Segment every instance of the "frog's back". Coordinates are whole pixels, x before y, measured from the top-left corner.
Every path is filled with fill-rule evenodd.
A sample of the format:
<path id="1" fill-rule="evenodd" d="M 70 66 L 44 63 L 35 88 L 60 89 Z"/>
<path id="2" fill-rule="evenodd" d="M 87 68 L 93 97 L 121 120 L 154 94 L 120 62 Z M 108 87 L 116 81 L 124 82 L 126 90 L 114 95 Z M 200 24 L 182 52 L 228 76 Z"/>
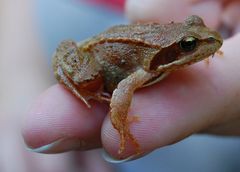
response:
<path id="1" fill-rule="evenodd" d="M 120 25 L 114 26 L 110 28 L 104 32 L 100 34 L 95 37 L 95 41 L 89 43 L 87 46 L 94 46 L 94 44 L 98 44 L 98 43 L 107 41 L 110 42 L 122 42 L 126 41 L 126 42 L 130 40 L 140 44 L 145 44 L 150 46 L 163 47 L 167 46 L 173 42 L 174 42 L 177 35 L 181 34 L 182 28 L 185 26 L 181 23 L 171 23 L 162 25 L 157 23 L 149 23 L 145 24 L 140 24 Z"/>
<path id="2" fill-rule="evenodd" d="M 176 26 L 181 27 L 180 24 L 173 23 L 165 25 L 155 24 L 141 24 L 121 25 L 115 26 L 100 34 L 94 37 L 88 41 L 82 44 L 81 49 L 84 52 L 89 54 L 89 56 L 95 58 L 102 67 L 104 74 L 106 84 L 108 90 L 112 91 L 121 80 L 125 78 L 139 68 L 147 66 L 146 61 L 148 62 L 151 56 L 154 56 L 160 49 L 166 45 L 171 43 L 176 40 L 171 40 L 172 36 L 168 36 L 168 34 L 175 34 L 172 28 L 176 28 Z M 173 27 L 173 25 L 177 25 Z"/>

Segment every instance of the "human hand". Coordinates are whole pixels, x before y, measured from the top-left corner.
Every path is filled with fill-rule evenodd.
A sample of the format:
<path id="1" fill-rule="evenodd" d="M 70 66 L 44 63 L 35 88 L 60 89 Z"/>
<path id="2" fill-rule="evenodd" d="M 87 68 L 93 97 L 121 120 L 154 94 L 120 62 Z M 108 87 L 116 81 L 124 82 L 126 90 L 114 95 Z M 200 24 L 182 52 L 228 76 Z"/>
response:
<path id="1" fill-rule="evenodd" d="M 35 12 L 41 9 L 35 9 L 35 1 L 27 0 L 16 1 L 14 0 L 2 0 L 0 3 L 1 12 L 0 21 L 0 75 L 1 80 L 0 115 L 0 163 L 1 161 L 0 171 L 9 172 L 17 171 L 18 172 L 30 172 L 34 171 L 49 172 L 78 171 L 80 170 L 86 172 L 88 171 L 95 172 L 93 171 L 102 172 L 100 171 L 109 172 L 113 170 L 99 155 L 98 151 L 80 152 L 75 153 L 71 152 L 65 154 L 48 156 L 34 153 L 26 150 L 22 141 L 20 124 L 28 106 L 34 99 L 39 94 L 53 83 L 53 78 L 47 65 L 45 52 L 42 48 L 38 30 L 36 25 L 39 21 Z M 41 3 L 47 4 L 50 9 L 54 9 L 58 2 L 56 1 L 49 4 L 47 0 Z M 48 14 L 53 14 L 46 10 L 42 6 L 42 10 Z"/>
<path id="2" fill-rule="evenodd" d="M 220 0 L 216 1 L 208 0 L 184 0 L 180 1 L 174 0 L 170 1 L 164 0 L 142 0 L 140 4 L 138 0 L 128 0 L 126 4 L 126 13 L 129 19 L 134 22 L 139 21 L 154 21 L 166 23 L 170 21 L 184 21 L 185 17 L 193 14 L 201 16 L 207 26 L 215 28 L 223 26 L 230 30 L 234 33 L 238 32 L 240 28 L 240 0 Z"/>
<path id="3" fill-rule="evenodd" d="M 239 49 L 235 47 L 240 41 L 240 35 L 238 34 L 231 39 L 225 41 L 222 50 L 225 55 L 221 58 L 216 57 L 207 65 L 202 62 L 181 70 L 177 71 L 161 82 L 148 88 L 145 88 L 135 93 L 129 114 L 138 114 L 140 121 L 131 125 L 131 130 L 135 137 L 138 139 L 143 151 L 146 153 L 160 147 L 174 143 L 194 133 L 211 133 L 235 135 L 240 135 L 239 124 L 240 120 L 238 103 L 240 98 L 239 95 L 240 87 L 238 71 L 239 67 L 238 59 Z M 28 146 L 38 152 L 53 153 L 79 149 L 84 150 L 103 146 L 109 154 L 114 157 L 118 157 L 117 151 L 119 147 L 119 138 L 118 134 L 113 128 L 107 115 L 107 107 L 96 102 L 92 102 L 92 109 L 87 109 L 83 103 L 77 99 L 60 85 L 55 85 L 46 91 L 37 101 L 32 107 L 23 130 L 23 135 Z M 130 154 L 125 154 L 126 159 Z"/>

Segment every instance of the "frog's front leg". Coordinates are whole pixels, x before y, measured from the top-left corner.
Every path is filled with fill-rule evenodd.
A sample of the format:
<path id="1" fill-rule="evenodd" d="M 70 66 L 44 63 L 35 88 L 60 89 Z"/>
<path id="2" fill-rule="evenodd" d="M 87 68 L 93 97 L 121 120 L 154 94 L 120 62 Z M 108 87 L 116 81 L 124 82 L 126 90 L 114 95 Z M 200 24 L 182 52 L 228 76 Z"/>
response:
<path id="1" fill-rule="evenodd" d="M 90 108 L 91 107 L 87 100 L 74 85 L 64 73 L 61 67 L 58 67 L 56 72 L 55 73 L 55 74 L 57 77 L 60 83 L 61 83 L 71 91 L 75 96 L 83 101 L 88 108 Z"/>
<path id="2" fill-rule="evenodd" d="M 130 75 L 125 79 L 120 82 L 117 87 L 114 91 L 112 95 L 110 106 L 111 110 L 110 111 L 110 118 L 114 128 L 119 132 L 120 136 L 120 143 L 119 154 L 121 154 L 124 150 L 127 139 L 131 139 L 130 140 L 136 148 L 136 152 L 140 154 L 140 146 L 137 141 L 131 133 L 129 129 L 128 113 L 129 107 L 130 107 L 133 94 L 136 89 L 142 87 L 144 83 L 152 78 L 157 75 L 152 73 L 147 72 L 142 69 L 138 69 L 137 71 Z"/>
<path id="3" fill-rule="evenodd" d="M 101 86 L 98 91 L 94 92 L 89 91 L 85 89 L 81 89 L 79 88 L 75 85 L 71 81 L 64 73 L 62 68 L 59 66 L 55 74 L 57 77 L 60 83 L 62 83 L 68 89 L 78 98 L 83 101 L 88 108 L 92 107 L 91 106 L 88 101 L 90 99 L 94 99 L 100 102 L 106 101 L 104 102 L 110 102 L 110 95 L 102 91 L 103 89 Z"/>

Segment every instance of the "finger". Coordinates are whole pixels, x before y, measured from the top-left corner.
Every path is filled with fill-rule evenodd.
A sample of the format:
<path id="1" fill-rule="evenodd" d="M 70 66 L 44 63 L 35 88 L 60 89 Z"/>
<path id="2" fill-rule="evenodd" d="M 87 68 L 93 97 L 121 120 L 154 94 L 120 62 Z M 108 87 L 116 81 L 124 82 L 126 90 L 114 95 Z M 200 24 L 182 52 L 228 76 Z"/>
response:
<path id="1" fill-rule="evenodd" d="M 240 33 L 240 23 L 238 23 L 235 28 L 234 33 Z"/>
<path id="2" fill-rule="evenodd" d="M 100 135 L 101 126 L 103 119 L 107 113 L 106 108 L 104 106 L 94 102 L 91 102 L 92 108 L 88 108 L 80 101 L 67 90 L 59 85 L 55 85 L 47 90 L 45 93 L 43 93 L 33 106 L 27 116 L 23 126 L 23 131 L 22 131 L 24 139 L 28 147 L 34 151 L 38 152 L 47 153 L 53 153 L 76 149 L 80 149 L 84 150 L 101 146 Z"/>
<path id="3" fill-rule="evenodd" d="M 225 42 L 226 46 L 223 47 L 224 54 L 224 58 L 213 58 L 208 66 L 203 62 L 194 65 L 182 70 L 176 71 L 166 79 L 157 84 L 137 92 L 134 97 L 129 113 L 129 115 L 138 115 L 140 120 L 130 125 L 131 131 L 138 141 L 141 146 L 143 153 L 149 152 L 157 148 L 165 146 L 176 142 L 190 135 L 212 127 L 221 125 L 225 121 L 230 121 L 239 118 L 240 109 L 238 103 L 240 99 L 239 93 L 240 83 L 240 75 L 236 75 L 239 68 L 239 58 L 236 58 L 240 51 L 235 48 L 231 48 L 237 40 L 230 40 Z M 127 151 L 120 155 L 117 153 L 119 148 L 119 135 L 112 126 L 109 119 L 106 119 L 103 124 L 102 135 L 103 145 L 106 150 L 112 157 L 121 158 L 129 158 L 135 151 L 130 142 L 127 145 Z"/>
<path id="4" fill-rule="evenodd" d="M 207 87 L 205 89 L 201 82 L 205 78 L 195 78 L 196 72 L 192 66 L 183 71 L 178 71 L 171 75 L 165 80 L 154 86 L 145 89 L 136 93 L 133 100 L 129 115 L 135 115 L 139 116 L 139 122 L 135 122 L 130 125 L 132 134 L 135 136 L 141 146 L 143 153 L 152 151 L 157 148 L 165 146 L 176 142 L 193 133 L 199 131 L 206 123 L 207 112 L 203 110 L 211 109 L 212 104 L 204 100 L 216 103 L 215 96 L 211 95 Z M 112 127 L 108 119 L 103 124 L 103 133 L 102 135 L 103 145 L 109 154 L 117 158 L 127 158 L 134 154 L 134 147 L 132 147 L 131 142 L 128 142 L 127 147 L 127 151 L 122 155 L 117 154 L 119 139 L 118 134 Z M 207 98 L 210 94 L 212 99 Z M 200 70 L 201 75 L 205 74 Z"/>
<path id="5" fill-rule="evenodd" d="M 240 69 L 239 59 L 240 49 L 235 47 L 239 44 L 240 40 L 240 35 L 239 33 L 234 36 L 226 41 L 223 45 L 224 54 L 224 59 L 223 59 L 225 62 L 223 70 L 225 74 L 223 75 L 225 82 L 224 84 L 226 84 L 228 88 L 227 88 L 229 93 L 230 91 L 232 99 L 229 103 L 231 104 L 231 108 L 227 108 L 226 107 L 227 111 L 224 109 L 225 114 L 220 123 L 217 125 L 207 129 L 205 132 L 217 134 L 230 135 L 234 135 L 239 136 L 240 134 L 240 115 L 239 117 L 240 111 L 239 101 L 240 91 L 240 87 L 239 80 L 240 82 L 239 67 Z"/>
<path id="6" fill-rule="evenodd" d="M 185 0 L 181 1 L 175 0 L 170 1 L 166 0 L 149 0 L 151 1 L 146 0 L 142 1 L 132 0 L 127 0 L 125 8 L 126 14 L 130 20 L 135 22 L 138 21 L 159 21 L 163 23 L 168 23 L 166 22 L 173 21 L 182 22 L 187 16 L 192 15 L 198 15 L 202 17 L 207 25 L 210 27 L 216 28 L 220 22 L 221 6 L 221 2 L 217 1 L 207 1 Z"/>
<path id="7" fill-rule="evenodd" d="M 222 18 L 223 22 L 227 27 L 232 29 L 235 33 L 239 32 L 240 24 L 240 1 L 235 1 L 231 3 L 224 9 L 224 11 L 222 15 L 223 16 Z"/>
<path id="8" fill-rule="evenodd" d="M 182 1 L 174 0 L 170 1 L 164 0 L 142 0 L 141 2 L 137 0 L 127 0 L 126 3 L 125 8 L 126 14 L 131 21 L 160 21 L 164 23 L 166 22 L 173 21 L 181 21 L 189 14 L 190 8 L 189 4 L 186 0 Z"/>
<path id="9" fill-rule="evenodd" d="M 221 19 L 222 8 L 221 3 L 220 1 L 200 1 L 196 3 L 192 3 L 191 6 L 190 15 L 193 14 L 198 15 L 202 17 L 205 23 L 205 24 L 211 28 L 216 28 L 220 25 Z"/>

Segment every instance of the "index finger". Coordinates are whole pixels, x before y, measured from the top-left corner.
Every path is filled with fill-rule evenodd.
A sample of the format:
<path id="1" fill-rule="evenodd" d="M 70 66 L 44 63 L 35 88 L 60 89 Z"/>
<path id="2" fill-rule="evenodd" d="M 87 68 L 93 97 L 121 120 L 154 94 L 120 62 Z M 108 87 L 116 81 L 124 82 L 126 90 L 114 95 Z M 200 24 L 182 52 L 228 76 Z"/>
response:
<path id="1" fill-rule="evenodd" d="M 183 1 L 175 0 L 170 1 L 166 0 L 143 0 L 141 1 L 131 0 L 126 1 L 125 10 L 128 17 L 131 21 L 135 22 L 142 21 L 146 22 L 151 21 L 155 21 L 164 23 L 168 23 L 170 21 L 178 22 L 182 22 L 187 16 L 192 15 L 197 15 L 201 16 L 204 20 L 207 26 L 215 28 L 219 25 L 221 18 L 221 14 L 222 8 L 221 1 L 214 1 L 192 0 L 181 0 Z"/>
<path id="2" fill-rule="evenodd" d="M 47 153 L 55 153 L 62 152 L 75 149 L 81 149 L 85 150 L 95 148 L 101 146 L 100 135 L 102 122 L 107 113 L 107 108 L 102 104 L 95 102 L 91 102 L 92 108 L 87 108 L 85 104 L 79 100 L 61 85 L 58 84 L 53 86 L 44 92 L 36 101 L 32 106 L 30 110 L 25 119 L 22 131 L 25 142 L 30 149 L 36 152 Z"/>

